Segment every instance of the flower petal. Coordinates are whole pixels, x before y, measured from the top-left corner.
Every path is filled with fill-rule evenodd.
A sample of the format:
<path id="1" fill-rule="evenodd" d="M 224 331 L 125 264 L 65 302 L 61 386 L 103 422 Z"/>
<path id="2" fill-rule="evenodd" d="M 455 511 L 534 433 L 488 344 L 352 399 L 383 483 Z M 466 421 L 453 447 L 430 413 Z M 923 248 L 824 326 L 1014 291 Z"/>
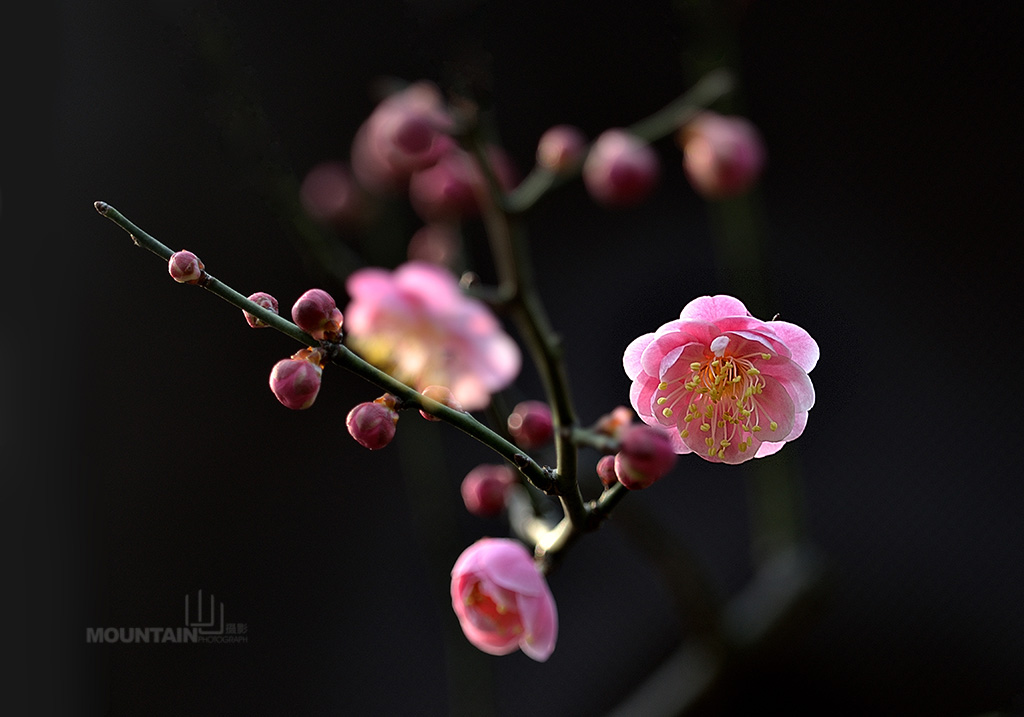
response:
<path id="1" fill-rule="evenodd" d="M 623 367 L 627 376 L 631 380 L 635 380 L 642 370 L 641 357 L 644 351 L 651 342 L 656 338 L 657 334 L 652 332 L 643 335 L 633 340 L 627 347 L 624 353 L 623 360 Z"/>
<path id="2" fill-rule="evenodd" d="M 778 337 L 783 340 L 790 349 L 793 359 L 808 373 L 815 367 L 820 355 L 819 346 L 806 330 L 794 324 L 783 321 L 773 321 L 768 324 Z"/>
<path id="3" fill-rule="evenodd" d="M 741 301 L 728 295 L 701 296 L 689 302 L 683 309 L 680 315 L 680 319 L 696 319 L 713 323 L 720 318 L 730 316 L 749 316 L 749 312 Z"/>

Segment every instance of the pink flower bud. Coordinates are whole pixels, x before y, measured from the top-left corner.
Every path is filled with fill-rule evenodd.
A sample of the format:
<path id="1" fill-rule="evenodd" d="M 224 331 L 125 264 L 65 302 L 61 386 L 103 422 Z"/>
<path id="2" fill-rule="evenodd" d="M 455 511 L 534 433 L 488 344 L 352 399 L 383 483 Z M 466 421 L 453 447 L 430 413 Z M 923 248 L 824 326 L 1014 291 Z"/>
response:
<path id="1" fill-rule="evenodd" d="M 597 432 L 613 437 L 615 437 L 635 420 L 636 414 L 628 407 L 619 405 L 611 412 L 602 416 L 597 422 L 594 427 Z"/>
<path id="2" fill-rule="evenodd" d="M 301 328 L 317 339 L 334 339 L 338 337 L 343 321 L 342 313 L 337 307 L 334 299 L 327 292 L 320 289 L 309 289 L 294 304 L 291 311 L 293 321 Z"/>
<path id="3" fill-rule="evenodd" d="M 200 279 L 203 273 L 204 265 L 195 254 L 189 251 L 184 250 L 173 253 L 169 260 L 168 265 L 169 274 L 176 282 L 194 284 Z"/>
<path id="4" fill-rule="evenodd" d="M 452 409 L 460 412 L 464 410 L 461 404 L 455 397 L 453 393 L 448 387 L 436 385 L 432 385 L 424 388 L 421 392 L 424 397 L 438 402 Z M 418 411 L 422 417 L 430 421 L 437 421 L 442 420 L 422 410 Z"/>
<path id="5" fill-rule="evenodd" d="M 427 224 L 416 231 L 411 238 L 407 248 L 407 256 L 410 261 L 421 261 L 451 268 L 458 258 L 460 247 L 460 239 L 454 228 L 447 224 Z"/>
<path id="6" fill-rule="evenodd" d="M 300 202 L 310 217 L 321 224 L 337 228 L 343 228 L 359 222 L 365 213 L 365 202 L 358 186 L 344 163 L 335 161 L 327 161 L 316 165 L 303 178 L 299 191 Z"/>
<path id="7" fill-rule="evenodd" d="M 347 429 L 354 439 L 369 450 L 376 450 L 387 446 L 395 436 L 399 414 L 395 409 L 396 401 L 393 396 L 386 395 L 372 402 L 365 402 L 357 405 L 349 413 L 346 420 Z"/>
<path id="8" fill-rule="evenodd" d="M 442 155 L 434 165 L 413 174 L 409 183 L 409 199 L 414 209 L 423 220 L 429 222 L 448 222 L 477 215 L 479 211 L 479 196 L 487 196 L 488 190 L 485 179 L 474 158 L 462 150 L 454 147 Z M 488 157 L 499 184 L 505 190 L 514 186 L 516 177 L 511 161 L 503 151 L 496 147 L 488 147 Z"/>
<path id="9" fill-rule="evenodd" d="M 552 440 L 554 431 L 552 414 L 549 406 L 545 402 L 532 400 L 522 402 L 516 405 L 507 420 L 508 431 L 516 443 L 525 450 L 531 450 L 542 447 Z"/>
<path id="10" fill-rule="evenodd" d="M 610 206 L 627 206 L 637 204 L 649 195 L 660 177 L 660 167 L 656 153 L 646 142 L 622 129 L 608 129 L 598 137 L 586 158 L 583 168 L 583 181 L 588 191 L 595 200 Z"/>
<path id="11" fill-rule="evenodd" d="M 599 460 L 596 467 L 596 472 L 602 483 L 607 488 L 613 486 L 618 482 L 618 477 L 615 471 L 615 455 L 604 455 Z"/>
<path id="12" fill-rule="evenodd" d="M 466 549 L 457 560 L 452 571 L 451 593 L 453 608 L 468 640 L 480 650 L 493 655 L 504 655 L 520 649 L 529 657 L 540 662 L 547 660 L 555 648 L 558 626 L 555 602 L 545 579 L 536 567 L 532 557 L 523 545 L 511 539 L 483 538 Z"/>
<path id="13" fill-rule="evenodd" d="M 625 429 L 622 433 L 620 451 L 615 455 L 614 467 L 618 480 L 630 490 L 646 488 L 665 475 L 674 467 L 677 457 L 668 434 L 664 429 L 644 424 L 638 424 Z"/>
<path id="14" fill-rule="evenodd" d="M 538 143 L 536 161 L 538 165 L 555 173 L 562 173 L 572 170 L 583 158 L 586 143 L 586 139 L 583 133 L 579 128 L 569 125 L 557 125 L 547 130 L 541 137 Z"/>
<path id="15" fill-rule="evenodd" d="M 280 402 L 287 407 L 294 410 L 306 409 L 313 404 L 319 391 L 321 382 L 323 355 L 318 349 L 306 349 L 301 350 L 289 358 L 280 361 L 274 366 L 270 375 L 270 385 L 271 389 Z"/>
<path id="16" fill-rule="evenodd" d="M 684 154 L 684 168 L 691 184 L 700 195 L 710 199 L 731 197 L 746 193 L 759 177 L 767 158 L 762 139 L 756 127 L 745 118 L 737 116 L 724 116 L 711 112 L 703 112 L 679 133 Z"/>
<path id="17" fill-rule="evenodd" d="M 272 296 L 264 292 L 256 292 L 248 297 L 249 300 L 270 311 L 275 314 L 279 314 L 279 308 L 278 301 Z M 243 313 L 249 325 L 253 328 L 262 328 L 270 326 L 267 323 L 250 313 L 243 310 Z"/>
<path id="18" fill-rule="evenodd" d="M 456 143 L 446 133 L 453 122 L 438 88 L 427 82 L 416 82 L 390 95 L 379 104 L 357 131 L 351 150 L 352 169 L 358 182 L 369 191 L 377 193 L 391 193 L 404 188 L 412 172 L 431 166 L 444 153 Z"/>
<path id="19" fill-rule="evenodd" d="M 505 507 L 507 489 L 516 482 L 516 476 L 511 468 L 503 464 L 484 464 L 476 467 L 465 476 L 461 485 L 461 493 L 465 506 L 470 513 L 482 517 L 492 517 L 498 515 Z"/>

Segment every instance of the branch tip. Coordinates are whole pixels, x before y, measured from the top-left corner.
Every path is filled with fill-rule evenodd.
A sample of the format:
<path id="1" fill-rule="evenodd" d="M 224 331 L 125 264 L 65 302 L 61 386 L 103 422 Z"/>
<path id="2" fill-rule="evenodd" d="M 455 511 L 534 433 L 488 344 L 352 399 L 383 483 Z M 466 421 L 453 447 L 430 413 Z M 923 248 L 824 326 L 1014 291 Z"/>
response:
<path id="1" fill-rule="evenodd" d="M 98 213 L 105 216 L 110 208 L 110 205 L 103 201 L 94 201 L 94 206 Z"/>

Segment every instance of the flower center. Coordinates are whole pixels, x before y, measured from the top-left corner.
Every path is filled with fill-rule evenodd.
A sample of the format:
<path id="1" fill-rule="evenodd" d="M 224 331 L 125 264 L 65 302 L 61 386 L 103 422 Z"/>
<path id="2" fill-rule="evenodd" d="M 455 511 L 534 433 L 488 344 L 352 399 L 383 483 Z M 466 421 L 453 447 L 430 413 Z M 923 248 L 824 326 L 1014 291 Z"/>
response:
<path id="1" fill-rule="evenodd" d="M 480 583 L 475 583 L 469 594 L 465 599 L 466 605 L 472 608 L 469 612 L 469 617 L 477 627 L 487 632 L 504 636 L 522 633 L 522 624 L 519 614 L 514 608 L 514 600 L 511 608 L 480 589 Z"/>
<path id="2" fill-rule="evenodd" d="M 753 446 L 754 436 L 763 429 L 762 419 L 773 432 L 778 426 L 761 414 L 759 399 L 766 382 L 754 364 L 757 359 L 769 360 L 771 355 L 767 353 L 755 353 L 739 356 L 729 354 L 729 337 L 719 336 L 712 343 L 702 360 L 691 363 L 689 378 L 659 383 L 656 404 L 664 407 L 661 414 L 669 419 L 673 414 L 672 406 L 682 403 L 686 405 L 686 414 L 676 422 L 680 435 L 684 440 L 697 433 L 703 434 L 708 456 L 724 457 L 726 449 L 736 443 L 738 451 L 744 453 Z"/>

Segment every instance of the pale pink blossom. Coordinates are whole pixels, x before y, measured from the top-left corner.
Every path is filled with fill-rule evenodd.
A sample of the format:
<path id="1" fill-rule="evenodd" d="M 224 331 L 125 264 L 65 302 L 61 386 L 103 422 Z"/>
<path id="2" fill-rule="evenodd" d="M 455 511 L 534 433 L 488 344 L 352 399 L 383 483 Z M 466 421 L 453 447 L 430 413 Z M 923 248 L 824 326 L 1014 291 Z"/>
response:
<path id="1" fill-rule="evenodd" d="M 505 655 L 520 649 L 532 659 L 543 662 L 553 653 L 557 637 L 557 612 L 554 600 L 546 581 L 536 566 L 531 555 L 522 544 L 510 539 L 483 538 L 467 548 L 457 560 L 452 570 L 451 593 L 453 607 L 465 635 L 474 646 L 488 654 Z"/>
<path id="2" fill-rule="evenodd" d="M 820 349 L 805 329 L 784 321 L 762 321 L 752 317 L 742 302 L 728 295 L 698 297 L 683 308 L 680 318 L 634 340 L 624 351 L 623 366 L 631 381 L 630 401 L 644 423 L 667 427 L 675 450 L 680 454 L 695 452 L 709 461 L 733 464 L 775 453 L 802 433 L 816 396 L 808 375 L 818 360 Z"/>
<path id="3" fill-rule="evenodd" d="M 392 272 L 378 268 L 366 268 L 353 273 L 348 279 L 347 290 L 352 300 L 345 310 L 347 344 L 365 359 L 418 390 L 434 385 L 446 386 L 466 411 L 478 410 L 487 406 L 492 394 L 508 386 L 519 373 L 522 358 L 519 348 L 486 306 L 478 300 L 462 294 L 455 276 L 445 268 L 422 262 L 407 262 Z"/>

